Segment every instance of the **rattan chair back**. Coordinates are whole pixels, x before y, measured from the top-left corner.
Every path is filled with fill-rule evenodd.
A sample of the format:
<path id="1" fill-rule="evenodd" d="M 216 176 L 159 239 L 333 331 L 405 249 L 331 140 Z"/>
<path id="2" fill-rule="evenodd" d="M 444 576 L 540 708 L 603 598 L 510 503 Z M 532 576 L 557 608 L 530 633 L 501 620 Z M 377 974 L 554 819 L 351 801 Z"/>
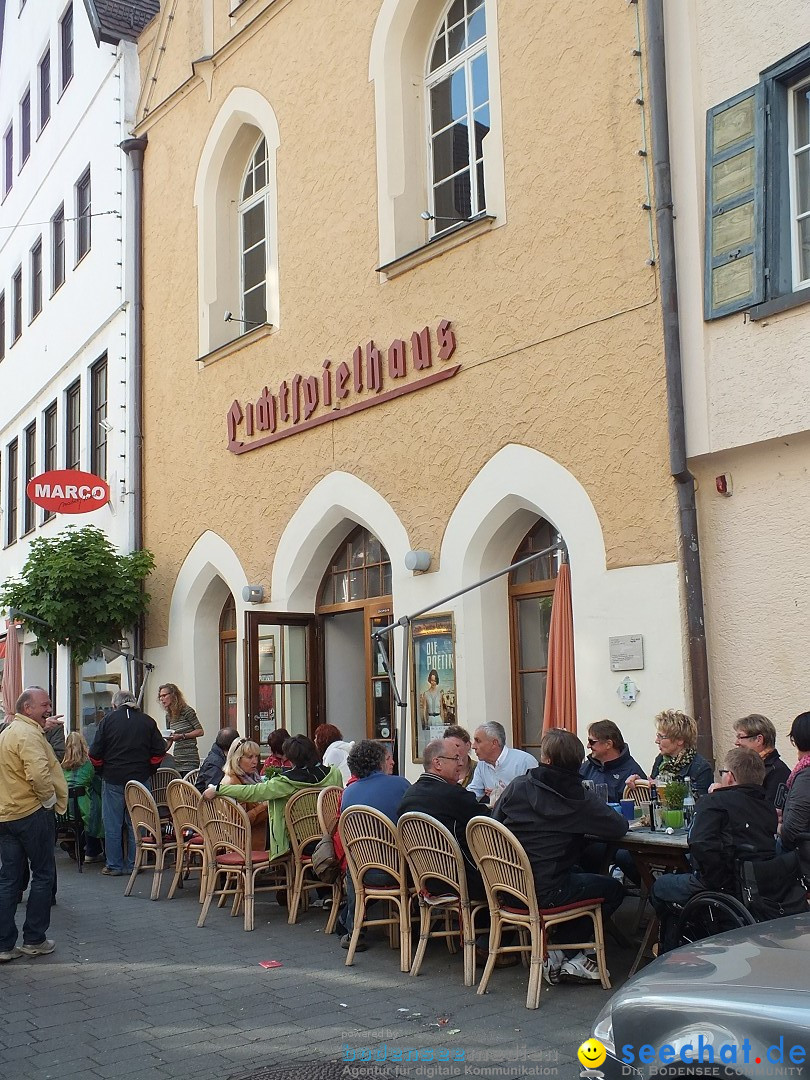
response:
<path id="1" fill-rule="evenodd" d="M 650 801 L 650 796 L 651 782 L 648 780 L 640 779 L 635 782 L 635 786 L 626 785 L 622 795 L 622 799 L 633 799 L 637 806 L 646 806 Z"/>
<path id="2" fill-rule="evenodd" d="M 340 805 L 344 788 L 330 786 L 322 789 L 318 792 L 317 811 L 321 834 L 333 835 L 337 828 L 338 819 L 340 814 Z"/>
<path id="3" fill-rule="evenodd" d="M 146 786 L 136 781 L 128 781 L 125 788 L 125 799 L 127 810 L 131 818 L 133 830 L 137 839 L 144 839 L 160 848 L 163 839 L 160 818 L 157 804 L 152 794 Z"/>
<path id="4" fill-rule="evenodd" d="M 481 871 L 491 911 L 496 910 L 506 902 L 511 907 L 517 906 L 515 901 L 529 909 L 529 913 L 537 913 L 538 905 L 532 870 L 524 848 L 510 830 L 500 823 L 488 817 L 475 817 L 467 825 L 467 839 L 472 854 Z"/>
<path id="5" fill-rule="evenodd" d="M 379 869 L 392 875 L 400 886 L 406 886 L 407 869 L 396 830 L 390 819 L 376 809 L 366 806 L 352 806 L 341 812 L 339 823 L 340 834 L 348 864 L 355 881 L 360 881 L 369 869 Z"/>
<path id="6" fill-rule="evenodd" d="M 169 783 L 173 780 L 180 779 L 180 774 L 176 769 L 165 767 L 157 770 L 152 779 L 152 791 L 154 800 L 158 807 L 168 807 L 166 794 Z"/>
<path id="7" fill-rule="evenodd" d="M 448 891 L 459 895 L 463 903 L 469 901 L 463 854 L 457 842 L 448 829 L 434 818 L 419 812 L 405 813 L 398 821 L 398 830 L 403 850 L 418 891 L 424 893 L 435 892 L 435 886 L 431 891 L 427 887 L 427 881 L 440 881 L 448 886 Z"/>
<path id="8" fill-rule="evenodd" d="M 285 821 L 294 859 L 298 861 L 302 856 L 307 845 L 320 839 L 322 834 L 317 811 L 319 791 L 314 789 L 311 790 L 301 790 L 292 795 L 287 801 L 284 808 Z"/>

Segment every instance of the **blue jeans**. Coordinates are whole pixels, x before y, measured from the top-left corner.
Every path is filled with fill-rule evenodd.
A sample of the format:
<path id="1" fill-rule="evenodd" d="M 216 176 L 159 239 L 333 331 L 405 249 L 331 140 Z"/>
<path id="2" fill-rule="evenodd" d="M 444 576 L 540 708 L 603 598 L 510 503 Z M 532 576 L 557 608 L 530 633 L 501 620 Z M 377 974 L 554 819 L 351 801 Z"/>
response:
<path id="1" fill-rule="evenodd" d="M 112 870 L 131 872 L 134 864 L 135 848 L 135 839 L 130 818 L 126 810 L 124 793 L 126 784 L 110 784 L 105 780 L 102 785 L 102 813 L 105 835 L 106 865 Z M 122 835 L 124 824 L 126 824 L 128 840 L 127 862 L 124 866 Z"/>
<path id="2" fill-rule="evenodd" d="M 30 862 L 31 884 L 23 929 L 23 944 L 40 944 L 45 940 L 50 921 L 51 904 L 56 875 L 54 853 L 55 824 L 53 811 L 40 808 L 32 814 L 20 820 L 0 823 L 0 952 L 14 949 L 18 934 L 15 917 L 17 903 L 24 886 L 25 874 Z"/>
<path id="3" fill-rule="evenodd" d="M 339 916 L 339 920 L 345 927 L 349 934 L 353 933 L 355 912 L 356 894 L 351 874 L 347 872 L 345 877 L 346 895 L 346 900 Z M 377 869 L 370 869 L 364 876 L 364 881 L 371 886 L 378 886 L 395 885 L 395 879 L 387 872 Z M 366 911 L 378 901 L 374 900 L 366 905 Z"/>

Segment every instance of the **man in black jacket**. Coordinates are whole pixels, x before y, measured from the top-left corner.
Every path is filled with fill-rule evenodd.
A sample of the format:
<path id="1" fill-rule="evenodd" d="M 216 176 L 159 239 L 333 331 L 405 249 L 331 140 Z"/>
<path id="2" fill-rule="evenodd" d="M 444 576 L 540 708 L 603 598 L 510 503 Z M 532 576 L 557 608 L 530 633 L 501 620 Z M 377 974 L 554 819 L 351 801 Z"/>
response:
<path id="1" fill-rule="evenodd" d="M 138 708 L 134 696 L 126 691 L 118 691 L 113 697 L 113 710 L 101 721 L 89 752 L 90 759 L 102 777 L 102 812 L 105 834 L 106 865 L 100 872 L 107 876 L 118 876 L 131 872 L 134 864 L 135 842 L 131 821 L 126 811 L 124 792 L 126 783 L 131 780 L 138 781 L 151 788 L 151 778 L 166 754 L 166 743 L 159 733 L 155 720 Z M 122 830 L 125 822 L 128 830 L 128 852 L 125 866 L 122 843 Z"/>
<path id="2" fill-rule="evenodd" d="M 585 755 L 582 743 L 573 733 L 560 729 L 551 729 L 543 735 L 540 748 L 540 766 L 510 782 L 496 806 L 493 815 L 513 832 L 525 849 L 533 870 L 538 901 L 541 908 L 551 908 L 586 899 L 603 898 L 603 914 L 608 918 L 622 902 L 625 889 L 614 879 L 605 875 L 574 872 L 573 867 L 579 862 L 586 835 L 607 840 L 619 840 L 628 830 L 628 821 L 582 785 L 579 771 Z M 583 952 L 567 957 L 560 948 L 553 948 L 544 964 L 544 976 L 550 984 L 562 978 L 577 982 L 599 981 L 599 973 L 594 959 Z M 584 921 L 574 920 L 555 929 L 555 946 L 582 939 Z"/>
<path id="3" fill-rule="evenodd" d="M 227 753 L 234 741 L 240 737 L 236 728 L 226 727 L 219 731 L 211 749 L 200 767 L 195 785 L 200 792 L 204 792 L 209 785 L 218 786 L 223 777 L 226 758 Z"/>
<path id="4" fill-rule="evenodd" d="M 459 784 L 462 765 L 458 751 L 448 739 L 437 739 L 428 743 L 423 752 L 424 774 L 405 792 L 398 809 L 399 816 L 408 812 L 420 812 L 435 818 L 451 832 L 461 848 L 464 859 L 469 894 L 472 899 L 483 901 L 486 897 L 480 872 L 469 850 L 466 835 L 466 826 L 473 817 L 489 813 L 469 790 Z"/>
<path id="5" fill-rule="evenodd" d="M 661 875 L 655 882 L 649 897 L 661 921 L 661 948 L 673 948 L 673 914 L 693 896 L 705 890 L 735 893 L 738 859 L 758 860 L 772 858 L 775 854 L 777 815 L 763 788 L 765 766 L 757 751 L 736 747 L 728 752 L 720 776 L 720 786 L 699 800 L 689 835 L 689 853 L 694 873 Z"/>

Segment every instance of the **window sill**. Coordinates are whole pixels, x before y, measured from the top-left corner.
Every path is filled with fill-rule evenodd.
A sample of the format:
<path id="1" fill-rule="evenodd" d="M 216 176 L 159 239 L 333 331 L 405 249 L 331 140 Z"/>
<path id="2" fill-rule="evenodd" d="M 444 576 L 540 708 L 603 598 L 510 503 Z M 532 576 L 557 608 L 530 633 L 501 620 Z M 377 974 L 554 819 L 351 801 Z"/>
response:
<path id="1" fill-rule="evenodd" d="M 271 324 L 267 323 L 249 331 L 209 352 L 197 358 L 197 362 L 203 370 L 216 362 L 234 354 L 268 337 L 278 330 Z"/>
<path id="2" fill-rule="evenodd" d="M 784 295 L 754 306 L 748 310 L 749 319 L 754 322 L 762 320 L 772 315 L 810 303 L 810 288 L 805 288 Z"/>
<path id="3" fill-rule="evenodd" d="M 429 241 L 424 245 L 386 264 L 377 267 L 376 271 L 390 279 L 408 271 L 489 231 L 494 227 L 495 219 L 494 215 L 483 214 L 468 222 L 464 222 Z"/>
<path id="4" fill-rule="evenodd" d="M 73 269 L 77 269 L 81 264 L 88 256 L 92 250 L 89 246 L 86 251 L 80 254 L 75 261 Z"/>

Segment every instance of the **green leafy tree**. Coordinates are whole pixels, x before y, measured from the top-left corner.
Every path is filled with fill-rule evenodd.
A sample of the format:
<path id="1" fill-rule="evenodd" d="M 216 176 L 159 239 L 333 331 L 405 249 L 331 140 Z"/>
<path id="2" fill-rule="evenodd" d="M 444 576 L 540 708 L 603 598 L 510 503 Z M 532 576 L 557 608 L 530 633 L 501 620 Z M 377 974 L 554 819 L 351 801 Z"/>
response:
<path id="1" fill-rule="evenodd" d="M 154 555 L 145 549 L 125 555 L 119 554 L 104 533 L 94 526 L 68 526 L 54 538 L 39 538 L 32 541 L 28 557 L 19 578 L 6 580 L 0 587 L 0 605 L 31 615 L 46 625 L 32 621 L 27 627 L 37 638 L 35 651 L 53 651 L 57 645 L 69 645 L 74 662 L 81 664 L 98 648 L 119 641 L 146 612 L 150 598 L 142 586 L 154 566 Z"/>

